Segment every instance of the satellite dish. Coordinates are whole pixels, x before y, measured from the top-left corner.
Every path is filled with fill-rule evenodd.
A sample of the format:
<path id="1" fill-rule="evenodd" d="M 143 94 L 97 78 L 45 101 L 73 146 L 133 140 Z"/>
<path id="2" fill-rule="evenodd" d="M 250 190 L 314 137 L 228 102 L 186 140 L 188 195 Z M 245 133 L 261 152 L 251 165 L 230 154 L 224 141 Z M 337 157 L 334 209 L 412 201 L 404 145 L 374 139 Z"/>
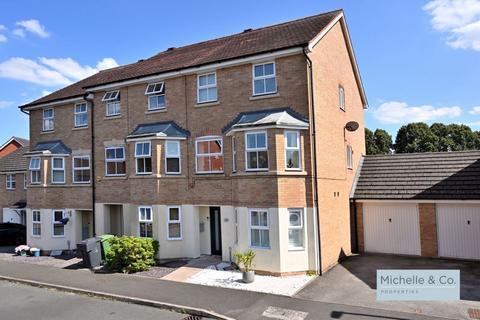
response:
<path id="1" fill-rule="evenodd" d="M 345 125 L 345 129 L 350 132 L 352 132 L 356 131 L 359 127 L 359 126 L 358 122 L 355 121 L 351 121 L 349 122 Z"/>

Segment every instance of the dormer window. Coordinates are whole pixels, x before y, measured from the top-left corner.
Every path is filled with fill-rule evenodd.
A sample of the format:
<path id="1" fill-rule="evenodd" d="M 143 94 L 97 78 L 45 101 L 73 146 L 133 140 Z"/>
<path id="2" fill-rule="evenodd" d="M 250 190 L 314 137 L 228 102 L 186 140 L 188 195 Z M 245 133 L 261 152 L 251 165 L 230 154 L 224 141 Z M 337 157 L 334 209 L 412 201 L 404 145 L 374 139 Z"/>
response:
<path id="1" fill-rule="evenodd" d="M 112 91 L 106 92 L 102 99 L 103 102 L 106 102 L 106 115 L 107 117 L 120 115 L 120 94 L 119 90 L 115 90 L 117 91 Z"/>
<path id="2" fill-rule="evenodd" d="M 165 109 L 165 87 L 164 82 L 159 82 L 161 83 L 157 83 L 149 84 L 146 89 L 145 93 L 148 97 L 148 111 Z"/>

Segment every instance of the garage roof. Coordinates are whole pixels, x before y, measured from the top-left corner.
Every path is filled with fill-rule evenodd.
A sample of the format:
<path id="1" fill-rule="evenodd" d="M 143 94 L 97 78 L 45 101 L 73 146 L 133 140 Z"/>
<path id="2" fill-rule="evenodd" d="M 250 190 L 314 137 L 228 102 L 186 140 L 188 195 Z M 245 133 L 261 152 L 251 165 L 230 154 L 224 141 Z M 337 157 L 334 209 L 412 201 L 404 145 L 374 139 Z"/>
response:
<path id="1" fill-rule="evenodd" d="M 22 147 L 5 156 L 0 159 L 0 172 L 3 173 L 12 172 L 27 171 L 27 159 L 22 156 L 29 151 L 29 146 L 25 147 Z"/>
<path id="2" fill-rule="evenodd" d="M 370 199 L 374 200 L 405 199 L 446 200 L 480 200 L 480 150 L 472 151 L 425 153 L 365 156 L 353 194 L 353 199 Z"/>

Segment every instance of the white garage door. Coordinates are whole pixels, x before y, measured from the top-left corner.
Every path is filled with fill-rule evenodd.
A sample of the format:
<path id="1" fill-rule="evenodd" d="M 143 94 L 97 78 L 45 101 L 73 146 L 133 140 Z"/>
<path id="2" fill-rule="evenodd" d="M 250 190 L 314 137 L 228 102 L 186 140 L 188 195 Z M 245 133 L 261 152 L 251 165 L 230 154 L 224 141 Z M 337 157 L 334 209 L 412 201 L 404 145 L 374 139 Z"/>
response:
<path id="1" fill-rule="evenodd" d="M 417 255 L 421 255 L 418 212 L 418 208 L 416 204 L 396 204 L 364 203 L 363 210 L 364 235 L 365 251 L 370 252 Z"/>
<path id="2" fill-rule="evenodd" d="M 438 255 L 444 257 L 449 257 L 471 259 L 480 259 L 480 205 L 437 204 L 437 228 L 438 250 Z"/>

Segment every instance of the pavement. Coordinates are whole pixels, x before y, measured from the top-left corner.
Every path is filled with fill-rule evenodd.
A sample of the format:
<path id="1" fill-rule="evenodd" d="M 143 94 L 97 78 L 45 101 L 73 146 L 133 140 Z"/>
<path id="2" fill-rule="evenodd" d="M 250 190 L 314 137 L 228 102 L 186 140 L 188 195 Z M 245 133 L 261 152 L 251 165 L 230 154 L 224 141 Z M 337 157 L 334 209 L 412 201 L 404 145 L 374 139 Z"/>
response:
<path id="1" fill-rule="evenodd" d="M 480 309 L 480 262 L 439 259 L 430 259 L 426 258 L 368 254 L 370 255 L 354 256 L 350 257 L 320 277 L 314 280 L 296 295 L 297 298 L 334 303 L 341 302 L 348 305 L 370 307 L 379 309 L 392 310 L 403 312 L 416 313 L 453 319 L 469 319 L 468 309 Z M 460 269 L 461 290 L 460 291 L 461 301 L 394 301 L 376 301 L 376 269 Z"/>
<path id="2" fill-rule="evenodd" d="M 59 291 L 16 284 L 9 282 L 0 281 L 0 296 L 3 297 L 0 306 L 0 318 L 3 320 L 25 320 L 29 319 L 42 320 L 75 320 L 82 319 L 129 320 L 133 319 L 140 320 L 178 320 L 186 318 L 186 314 L 177 313 L 146 306 L 137 305 L 67 293 Z"/>
<path id="3" fill-rule="evenodd" d="M 314 319 L 341 319 L 345 320 L 354 319 L 393 319 L 397 320 L 410 319 L 440 319 L 412 313 L 406 313 L 340 304 L 314 301 L 269 294 L 204 286 L 128 275 L 114 274 L 95 274 L 87 270 L 76 270 L 62 269 L 41 265 L 34 266 L 15 262 L 0 261 L 0 279 L 20 279 L 24 282 L 39 282 L 46 286 L 55 286 L 68 291 L 90 293 L 98 296 L 109 297 L 121 300 L 128 296 L 130 302 L 139 301 L 175 306 L 178 310 L 182 310 L 182 306 L 187 306 L 190 314 L 190 308 L 197 310 L 211 311 L 210 317 L 220 314 L 225 319 L 246 319 L 250 320 L 261 319 L 305 320 Z"/>

